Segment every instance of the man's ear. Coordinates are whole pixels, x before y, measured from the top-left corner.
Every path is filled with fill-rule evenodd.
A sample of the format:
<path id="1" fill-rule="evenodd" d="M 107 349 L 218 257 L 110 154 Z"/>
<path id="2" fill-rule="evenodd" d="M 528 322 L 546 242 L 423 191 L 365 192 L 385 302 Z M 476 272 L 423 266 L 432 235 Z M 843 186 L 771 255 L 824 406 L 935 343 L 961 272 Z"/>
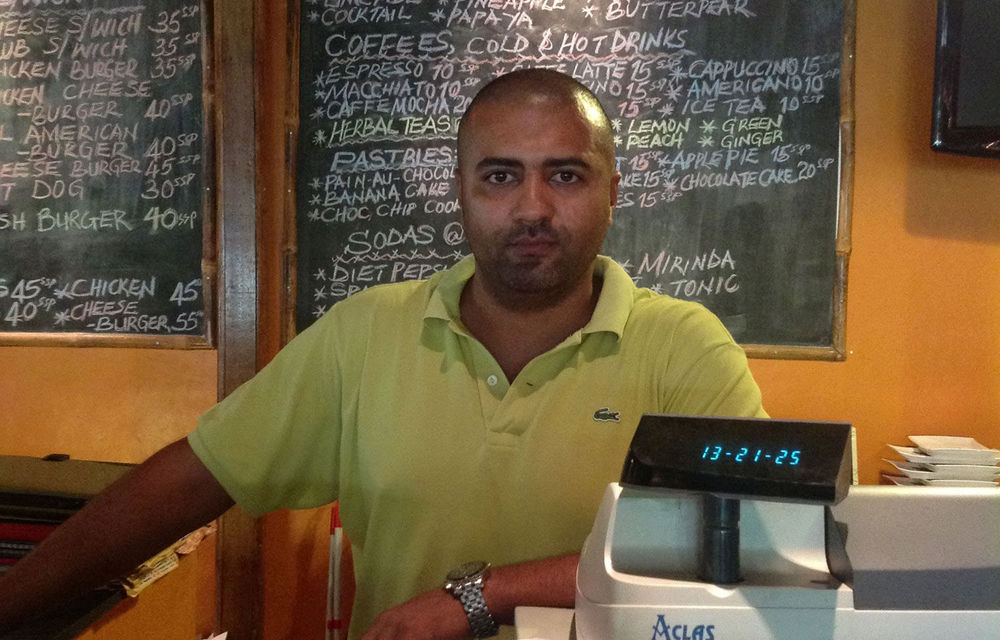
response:
<path id="1" fill-rule="evenodd" d="M 617 205 L 620 181 L 622 177 L 621 172 L 615 172 L 610 181 L 610 195 L 608 221 L 609 227 L 613 221 L 613 212 Z"/>
<path id="2" fill-rule="evenodd" d="M 462 187 L 462 174 L 458 167 L 456 166 L 454 174 L 454 180 L 457 191 L 457 200 L 459 205 L 459 209 L 457 213 L 458 219 L 464 226 L 465 222 L 465 212 L 464 199 Z"/>

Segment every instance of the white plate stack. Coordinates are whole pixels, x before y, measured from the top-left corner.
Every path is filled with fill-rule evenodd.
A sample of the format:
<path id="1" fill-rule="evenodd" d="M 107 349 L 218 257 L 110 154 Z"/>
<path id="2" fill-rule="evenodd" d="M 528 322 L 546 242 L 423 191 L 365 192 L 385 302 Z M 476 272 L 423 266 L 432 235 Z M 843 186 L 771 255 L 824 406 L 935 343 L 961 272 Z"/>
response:
<path id="1" fill-rule="evenodd" d="M 951 436 L 908 436 L 915 446 L 889 446 L 903 457 L 905 461 L 887 460 L 901 475 L 883 474 L 895 484 L 908 485 L 961 486 L 965 487 L 990 486 L 1000 488 L 1000 450 L 986 447 L 972 438 Z"/>

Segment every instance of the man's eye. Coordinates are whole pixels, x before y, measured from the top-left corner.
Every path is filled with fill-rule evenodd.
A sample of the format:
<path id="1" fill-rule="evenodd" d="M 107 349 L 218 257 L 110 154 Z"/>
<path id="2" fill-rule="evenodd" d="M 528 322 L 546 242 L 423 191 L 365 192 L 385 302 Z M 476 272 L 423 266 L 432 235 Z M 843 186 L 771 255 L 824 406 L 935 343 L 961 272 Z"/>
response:
<path id="1" fill-rule="evenodd" d="M 486 181 L 495 184 L 503 184 L 511 182 L 513 178 L 509 172 L 503 171 L 496 171 L 486 175 Z"/>
<path id="2" fill-rule="evenodd" d="M 552 178 L 552 181 L 561 184 L 568 184 L 576 182 L 580 180 L 580 178 L 576 173 L 569 171 L 564 171 L 556 173 Z"/>

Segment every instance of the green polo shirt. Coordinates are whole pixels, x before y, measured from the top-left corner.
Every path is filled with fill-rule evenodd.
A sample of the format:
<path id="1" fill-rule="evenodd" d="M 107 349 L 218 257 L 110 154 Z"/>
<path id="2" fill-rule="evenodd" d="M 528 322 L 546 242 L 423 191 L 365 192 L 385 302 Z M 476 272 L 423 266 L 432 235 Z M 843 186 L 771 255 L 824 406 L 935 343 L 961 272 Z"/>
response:
<path id="1" fill-rule="evenodd" d="M 580 551 L 606 485 L 618 479 L 627 448 L 640 415 L 648 412 L 750 416 L 765 416 L 743 352 L 715 317 L 701 306 L 636 288 L 624 270 L 608 258 L 598 258 L 596 269 L 604 284 L 590 323 L 532 361 L 510 382 L 489 352 L 465 330 L 459 317 L 459 294 L 476 267 L 470 258 L 428 280 L 375 287 L 344 300 L 287 345 L 265 369 L 204 415 L 189 439 L 194 451 L 237 502 L 254 515 L 281 508 L 307 508 L 340 499 L 343 526 L 353 545 L 357 587 L 350 637 L 359 637 L 379 612 L 442 584 L 446 572 L 464 561 L 483 559 L 500 565 Z"/>

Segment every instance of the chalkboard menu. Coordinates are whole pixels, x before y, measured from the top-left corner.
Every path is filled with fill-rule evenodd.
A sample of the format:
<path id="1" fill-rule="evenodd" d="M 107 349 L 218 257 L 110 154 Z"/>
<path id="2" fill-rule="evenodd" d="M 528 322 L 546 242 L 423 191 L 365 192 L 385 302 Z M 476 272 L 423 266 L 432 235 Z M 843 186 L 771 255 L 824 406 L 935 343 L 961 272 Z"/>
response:
<path id="1" fill-rule="evenodd" d="M 206 343 L 205 292 L 203 258 L 206 212 L 206 139 L 203 91 L 204 16 L 200 0 L 13 0 L 1 3 L 0 22 L 0 341 L 9 342 L 43 333 L 46 338 L 89 341 L 120 337 L 148 344 Z M 181 342 L 162 339 L 177 336 Z"/>
<path id="2" fill-rule="evenodd" d="M 846 23 L 853 30 L 852 5 L 828 0 L 586 0 L 403 0 L 379 2 L 303 0 L 300 11 L 298 143 L 295 177 L 297 248 L 295 326 L 300 331 L 344 297 L 372 285 L 427 276 L 456 262 L 467 253 L 454 180 L 456 124 L 474 94 L 487 80 L 520 67 L 547 67 L 568 73 L 592 89 L 610 114 L 616 136 L 616 164 L 622 175 L 619 203 L 603 251 L 623 265 L 638 285 L 680 298 L 699 301 L 716 312 L 741 344 L 830 350 L 838 330 L 837 303 L 843 284 L 837 249 L 842 180 L 841 101 Z"/>

